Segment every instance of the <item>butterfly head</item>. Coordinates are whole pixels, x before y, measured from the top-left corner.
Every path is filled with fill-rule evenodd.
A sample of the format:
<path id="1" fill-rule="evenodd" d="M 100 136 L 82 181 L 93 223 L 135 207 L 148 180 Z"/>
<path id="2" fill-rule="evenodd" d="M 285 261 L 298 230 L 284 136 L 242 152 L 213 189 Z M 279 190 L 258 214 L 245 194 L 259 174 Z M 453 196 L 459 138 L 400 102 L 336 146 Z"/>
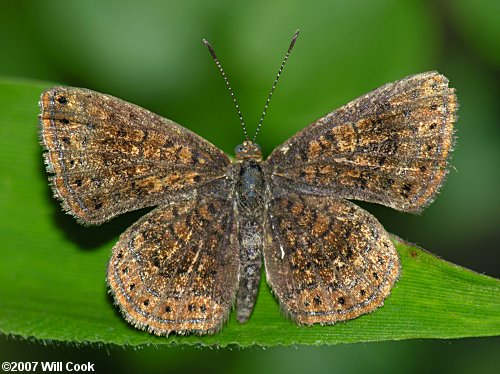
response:
<path id="1" fill-rule="evenodd" d="M 235 151 L 235 155 L 237 160 L 241 161 L 247 159 L 252 159 L 258 161 L 262 161 L 262 155 L 261 148 L 258 144 L 253 142 L 249 140 L 245 140 L 243 143 L 236 146 Z"/>

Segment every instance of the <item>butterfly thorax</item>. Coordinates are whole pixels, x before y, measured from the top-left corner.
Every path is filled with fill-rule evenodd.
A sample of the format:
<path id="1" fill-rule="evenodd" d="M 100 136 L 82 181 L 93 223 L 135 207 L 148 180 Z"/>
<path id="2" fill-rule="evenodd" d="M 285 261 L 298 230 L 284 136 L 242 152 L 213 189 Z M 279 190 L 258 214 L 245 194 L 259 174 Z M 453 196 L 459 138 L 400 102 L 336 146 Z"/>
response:
<path id="1" fill-rule="evenodd" d="M 236 172 L 234 177 L 235 181 L 235 190 L 237 198 L 237 202 L 240 214 L 249 217 L 259 217 L 262 215 L 264 206 L 265 182 L 264 173 L 261 166 L 262 156 L 261 150 L 259 145 L 246 139 L 242 144 L 238 145 L 235 150 L 236 160 Z"/>
<path id="2" fill-rule="evenodd" d="M 258 162 L 252 159 L 244 160 L 240 163 L 240 169 L 237 177 L 236 186 L 237 203 L 238 203 L 240 214 L 250 217 L 258 217 L 262 214 L 264 203 L 265 183 L 263 170 Z"/>

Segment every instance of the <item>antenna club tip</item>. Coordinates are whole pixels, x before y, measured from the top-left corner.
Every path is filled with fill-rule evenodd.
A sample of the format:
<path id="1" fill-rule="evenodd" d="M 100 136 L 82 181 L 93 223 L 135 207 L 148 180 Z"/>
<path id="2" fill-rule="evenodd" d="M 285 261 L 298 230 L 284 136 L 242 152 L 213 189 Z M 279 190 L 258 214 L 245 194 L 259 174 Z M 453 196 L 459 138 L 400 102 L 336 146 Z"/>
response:
<path id="1" fill-rule="evenodd" d="M 290 53 L 294 46 L 297 39 L 299 35 L 299 30 L 297 29 L 292 38 L 288 51 L 288 53 Z"/>
<path id="2" fill-rule="evenodd" d="M 208 48 L 210 53 L 215 60 L 217 60 L 217 58 L 215 54 L 215 52 L 213 48 L 209 42 L 205 39 L 203 37 L 202 41 L 204 45 Z"/>

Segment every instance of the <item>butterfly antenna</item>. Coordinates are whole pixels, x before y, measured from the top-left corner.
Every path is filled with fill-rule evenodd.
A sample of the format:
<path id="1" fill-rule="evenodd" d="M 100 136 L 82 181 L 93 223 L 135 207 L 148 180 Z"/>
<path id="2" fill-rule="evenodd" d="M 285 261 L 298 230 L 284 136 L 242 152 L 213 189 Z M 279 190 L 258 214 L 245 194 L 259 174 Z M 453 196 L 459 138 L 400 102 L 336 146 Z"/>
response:
<path id="1" fill-rule="evenodd" d="M 269 105 L 272 96 L 285 65 L 292 50 L 299 35 L 299 30 L 297 30 L 293 36 L 289 47 L 275 79 L 273 85 L 269 94 L 263 111 L 254 136 L 252 142 L 254 143 L 256 139 L 261 127 Z"/>
<path id="2" fill-rule="evenodd" d="M 241 124 L 244 133 L 245 139 L 245 140 L 249 140 L 249 139 L 245 123 L 244 122 L 239 106 L 232 89 L 225 73 L 217 57 L 213 48 L 209 42 L 205 39 L 203 39 L 203 42 L 207 47 L 218 68 L 219 69 L 226 84 L 228 88 L 230 94 L 235 105 Z"/>

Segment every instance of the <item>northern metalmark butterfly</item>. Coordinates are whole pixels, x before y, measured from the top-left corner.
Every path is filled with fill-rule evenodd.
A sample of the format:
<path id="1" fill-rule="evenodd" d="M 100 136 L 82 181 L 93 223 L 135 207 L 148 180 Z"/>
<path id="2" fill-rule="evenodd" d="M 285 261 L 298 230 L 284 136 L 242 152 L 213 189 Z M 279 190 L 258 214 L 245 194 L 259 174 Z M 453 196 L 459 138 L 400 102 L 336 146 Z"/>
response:
<path id="1" fill-rule="evenodd" d="M 236 148 L 236 160 L 232 161 L 220 150 L 196 134 L 165 118 L 111 96 L 80 88 L 56 87 L 46 90 L 41 96 L 41 137 L 52 188 L 66 210 L 84 224 L 101 224 L 122 213 L 146 207 L 157 206 L 124 232 L 113 249 L 107 272 L 108 284 L 123 315 L 133 325 L 159 335 L 173 333 L 212 333 L 221 329 L 235 301 L 238 321 L 247 322 L 254 306 L 264 260 L 267 280 L 285 313 L 298 324 L 329 324 L 354 318 L 380 307 L 400 274 L 399 256 L 386 231 L 372 215 L 347 200 L 353 199 L 377 203 L 405 212 L 419 212 L 433 200 L 444 179 L 452 146 L 457 99 L 446 78 L 434 71 L 407 77 L 379 88 L 320 118 L 278 147 L 263 162 L 260 147 L 245 134 L 245 141 Z M 282 70 L 297 37 L 295 33 L 266 104 L 266 109 Z M 225 75 L 210 45 L 205 41 L 235 100 Z"/>

